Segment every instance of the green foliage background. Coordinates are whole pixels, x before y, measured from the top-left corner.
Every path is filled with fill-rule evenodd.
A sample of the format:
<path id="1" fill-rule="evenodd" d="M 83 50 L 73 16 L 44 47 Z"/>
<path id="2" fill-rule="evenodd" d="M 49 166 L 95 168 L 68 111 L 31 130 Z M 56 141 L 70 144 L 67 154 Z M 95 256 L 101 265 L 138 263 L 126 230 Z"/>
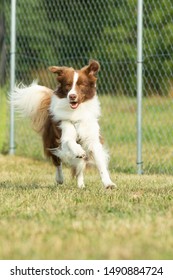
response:
<path id="1" fill-rule="evenodd" d="M 52 79 L 42 70 L 51 64 L 62 65 L 72 65 L 75 67 L 80 67 L 87 63 L 89 58 L 93 58 L 100 61 L 102 68 L 100 75 L 100 92 L 104 93 L 119 94 L 124 94 L 132 96 L 136 95 L 136 66 L 137 44 L 137 0 L 108 0 L 110 1 L 98 0 L 32 0 L 28 1 L 22 0 L 17 0 L 17 70 L 16 74 L 17 80 L 31 81 L 31 77 L 37 77 L 48 84 L 52 84 Z M 173 67 L 173 59 L 172 61 L 173 48 L 172 44 L 173 38 L 173 6 L 171 0 L 144 0 L 144 14 L 143 18 L 144 26 L 144 43 L 143 47 L 144 55 L 144 82 L 145 94 L 151 93 L 164 94 L 168 93 L 172 77 Z M 6 20 L 8 26 L 10 13 L 9 14 L 10 1 L 6 1 Z"/>

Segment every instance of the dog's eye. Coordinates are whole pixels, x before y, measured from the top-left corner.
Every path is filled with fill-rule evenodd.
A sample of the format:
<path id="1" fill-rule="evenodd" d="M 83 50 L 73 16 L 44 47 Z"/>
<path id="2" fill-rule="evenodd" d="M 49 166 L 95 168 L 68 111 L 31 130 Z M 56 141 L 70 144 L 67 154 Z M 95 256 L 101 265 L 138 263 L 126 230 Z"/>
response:
<path id="1" fill-rule="evenodd" d="M 71 87 L 73 85 L 71 83 L 67 83 L 66 85 L 67 87 Z"/>
<path id="2" fill-rule="evenodd" d="M 87 87 L 89 85 L 85 82 L 84 82 L 79 85 L 82 87 Z"/>
<path id="3" fill-rule="evenodd" d="M 65 86 L 66 90 L 67 90 L 71 89 L 72 85 L 70 84 L 66 84 Z"/>

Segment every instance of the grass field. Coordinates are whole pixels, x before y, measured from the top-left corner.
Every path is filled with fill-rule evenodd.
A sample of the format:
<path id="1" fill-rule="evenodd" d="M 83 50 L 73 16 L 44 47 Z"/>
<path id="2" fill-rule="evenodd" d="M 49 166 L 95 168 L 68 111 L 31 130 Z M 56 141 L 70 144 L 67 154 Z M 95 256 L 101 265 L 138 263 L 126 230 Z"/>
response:
<path id="1" fill-rule="evenodd" d="M 136 171 L 136 99 L 120 96 L 116 97 L 106 96 L 100 96 L 102 106 L 101 129 L 111 156 L 110 165 L 111 177 L 117 183 L 118 189 L 105 191 L 95 170 L 87 170 L 86 179 L 86 188 L 82 190 L 77 189 L 75 182 L 71 179 L 69 170 L 65 169 L 66 180 L 63 186 L 57 187 L 54 181 L 54 167 L 43 159 L 41 140 L 31 128 L 29 122 L 16 116 L 15 131 L 16 156 L 8 156 L 0 155 L 1 174 L 0 179 L 0 259 L 173 259 L 173 176 L 173 160 L 172 135 L 173 119 L 172 100 L 168 97 L 143 98 L 143 158 L 145 175 L 139 176 L 135 175 Z M 1 96 L 0 113 L 1 120 L 0 151 L 5 154 L 8 150 L 8 109 L 5 96 Z"/>
<path id="2" fill-rule="evenodd" d="M 65 170 L 66 179 L 64 186 L 57 187 L 54 181 L 54 168 L 47 162 L 12 156 L 0 156 L 1 175 L 0 182 L 0 259 L 173 259 L 173 177 L 166 175 L 146 175 L 142 176 L 111 172 L 112 177 L 118 187 L 114 190 L 104 190 L 96 171 L 88 170 L 86 176 L 86 189 L 78 190 L 74 181 L 72 181 L 68 170 Z"/>

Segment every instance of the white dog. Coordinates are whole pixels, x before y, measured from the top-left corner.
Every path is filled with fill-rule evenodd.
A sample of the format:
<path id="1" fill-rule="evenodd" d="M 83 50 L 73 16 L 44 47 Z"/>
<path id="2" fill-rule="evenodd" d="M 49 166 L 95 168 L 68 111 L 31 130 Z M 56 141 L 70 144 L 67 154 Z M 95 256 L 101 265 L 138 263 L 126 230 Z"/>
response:
<path id="1" fill-rule="evenodd" d="M 43 140 L 44 150 L 47 156 L 52 158 L 53 162 L 56 167 L 56 180 L 58 184 L 63 184 L 62 161 L 68 164 L 72 167 L 73 173 L 77 179 L 77 184 L 79 188 L 84 187 L 83 171 L 90 160 L 94 160 L 100 174 L 103 185 L 107 188 L 112 188 L 116 186 L 111 180 L 108 171 L 108 156 L 103 147 L 98 121 L 100 114 L 100 106 L 96 92 L 96 75 L 100 67 L 98 62 L 92 60 L 88 65 L 79 70 L 74 70 L 73 68 L 52 66 L 48 69 L 57 75 L 57 79 L 59 83 L 58 88 L 54 91 L 43 86 L 40 86 L 35 83 L 28 87 L 22 86 L 16 87 L 12 97 L 15 108 L 26 116 L 30 116 L 35 130 L 41 134 Z"/>

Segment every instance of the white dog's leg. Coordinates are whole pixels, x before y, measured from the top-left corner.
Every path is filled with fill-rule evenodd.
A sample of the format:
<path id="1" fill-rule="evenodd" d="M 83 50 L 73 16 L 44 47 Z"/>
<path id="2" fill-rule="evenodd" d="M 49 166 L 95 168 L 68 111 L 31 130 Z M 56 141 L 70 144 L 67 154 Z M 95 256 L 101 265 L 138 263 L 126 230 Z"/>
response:
<path id="1" fill-rule="evenodd" d="M 76 130 L 74 126 L 71 122 L 66 121 L 62 121 L 61 126 L 62 131 L 61 140 L 61 145 L 60 149 L 54 149 L 52 152 L 64 162 L 71 164 L 71 165 L 74 169 L 74 174 L 77 180 L 77 184 L 79 188 L 81 188 L 85 187 L 84 182 L 83 175 L 83 171 L 86 165 L 85 158 L 86 158 L 86 154 L 80 144 L 76 143 L 77 139 L 77 134 Z M 61 166 L 57 167 L 56 176 L 57 180 L 60 184 L 63 180 L 62 169 Z"/>
<path id="2" fill-rule="evenodd" d="M 102 144 L 100 143 L 95 143 L 92 147 L 92 151 L 96 165 L 99 171 L 101 178 L 102 181 L 106 189 L 107 188 L 112 188 L 116 187 L 116 184 L 115 184 L 111 181 L 107 167 L 107 155 L 103 148 Z"/>
<path id="3" fill-rule="evenodd" d="M 77 137 L 77 133 L 75 128 L 73 124 L 69 122 L 65 121 L 64 120 L 61 124 L 62 134 L 61 138 L 61 142 L 62 150 L 66 150 L 68 149 L 70 150 L 73 155 L 74 153 L 74 158 L 81 158 L 85 159 L 86 155 L 86 154 L 81 145 L 76 143 Z"/>
<path id="4" fill-rule="evenodd" d="M 59 184 L 63 184 L 63 177 L 62 166 L 62 162 L 58 167 L 57 165 L 56 172 L 56 182 Z"/>

